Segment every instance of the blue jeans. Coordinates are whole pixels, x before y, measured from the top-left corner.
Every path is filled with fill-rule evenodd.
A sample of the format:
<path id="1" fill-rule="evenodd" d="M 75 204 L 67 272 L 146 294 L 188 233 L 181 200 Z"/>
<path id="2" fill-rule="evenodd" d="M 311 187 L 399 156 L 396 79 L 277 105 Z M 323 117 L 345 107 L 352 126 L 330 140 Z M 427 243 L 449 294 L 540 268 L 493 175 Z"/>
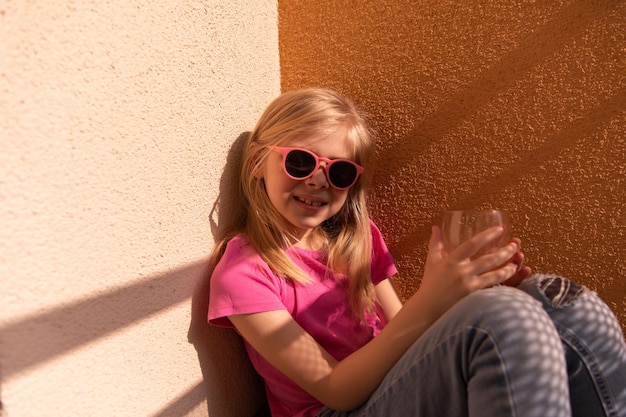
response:
<path id="1" fill-rule="evenodd" d="M 548 275 L 535 275 L 516 288 L 500 286 L 476 292 L 460 301 L 443 316 L 414 344 L 388 374 L 366 403 L 349 413 L 323 408 L 318 417 L 384 417 L 392 416 L 443 417 L 476 416 L 495 417 L 506 416 L 567 417 L 626 416 L 626 347 L 620 325 L 610 310 L 595 293 L 566 279 Z"/>

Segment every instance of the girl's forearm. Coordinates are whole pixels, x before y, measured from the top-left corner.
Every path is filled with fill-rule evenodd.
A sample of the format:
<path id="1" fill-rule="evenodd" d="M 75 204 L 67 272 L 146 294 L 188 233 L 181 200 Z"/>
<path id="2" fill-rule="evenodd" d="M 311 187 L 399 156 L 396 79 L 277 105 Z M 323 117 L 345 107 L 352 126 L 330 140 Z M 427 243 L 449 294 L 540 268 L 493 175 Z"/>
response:
<path id="1" fill-rule="evenodd" d="M 337 410 L 350 410 L 356 408 L 368 399 L 389 371 L 415 342 L 437 319 L 441 314 L 430 308 L 428 303 L 418 291 L 402 308 L 380 333 L 370 342 L 335 365 L 329 377 L 327 390 L 329 397 L 321 400 L 327 405 Z"/>

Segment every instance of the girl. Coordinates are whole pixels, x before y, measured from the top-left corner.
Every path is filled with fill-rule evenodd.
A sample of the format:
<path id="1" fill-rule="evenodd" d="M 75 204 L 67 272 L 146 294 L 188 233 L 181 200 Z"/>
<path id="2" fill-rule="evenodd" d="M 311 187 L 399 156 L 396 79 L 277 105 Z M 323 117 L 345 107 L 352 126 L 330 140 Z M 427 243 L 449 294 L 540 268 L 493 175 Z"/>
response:
<path id="1" fill-rule="evenodd" d="M 363 173 L 374 142 L 363 117 L 349 100 L 331 90 L 308 89 L 284 93 L 269 105 L 245 144 L 240 182 L 244 212 L 215 248 L 208 317 L 212 324 L 235 328 L 242 336 L 253 365 L 265 381 L 271 412 L 274 417 L 313 416 L 572 416 L 618 415 L 626 409 L 626 350 L 618 321 L 593 292 L 557 276 L 530 276 L 530 268 L 521 266 L 523 257 L 517 237 L 499 250 L 470 261 L 470 257 L 503 232 L 499 227 L 482 232 L 449 253 L 444 252 L 439 228 L 433 226 L 422 282 L 418 291 L 402 306 L 390 280 L 397 272 L 380 232 L 368 217 Z M 497 285 L 505 282 L 518 288 Z"/>

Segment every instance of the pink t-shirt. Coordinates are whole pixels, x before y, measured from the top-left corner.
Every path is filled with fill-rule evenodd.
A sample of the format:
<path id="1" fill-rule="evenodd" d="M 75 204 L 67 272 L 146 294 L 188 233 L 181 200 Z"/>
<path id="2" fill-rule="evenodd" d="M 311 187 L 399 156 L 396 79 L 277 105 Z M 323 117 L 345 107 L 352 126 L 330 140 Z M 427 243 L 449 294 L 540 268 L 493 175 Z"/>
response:
<path id="1" fill-rule="evenodd" d="M 218 326 L 233 327 L 227 316 L 278 310 L 287 310 L 296 321 L 301 326 L 325 349 L 337 360 L 341 360 L 373 338 L 383 328 L 383 320 L 377 315 L 368 315 L 366 325 L 353 318 L 347 303 L 347 278 L 328 269 L 324 253 L 293 247 L 287 250 L 288 255 L 296 264 L 310 275 L 312 282 L 305 285 L 292 283 L 275 275 L 244 236 L 238 235 L 230 241 L 223 256 L 212 273 L 208 317 L 210 323 Z M 273 417 L 306 417 L 315 415 L 323 405 L 271 365 L 246 342 L 247 352 L 256 370 L 264 379 L 269 403 Z M 371 222 L 372 236 L 372 283 L 377 284 L 397 272 L 394 261 L 377 227 Z"/>

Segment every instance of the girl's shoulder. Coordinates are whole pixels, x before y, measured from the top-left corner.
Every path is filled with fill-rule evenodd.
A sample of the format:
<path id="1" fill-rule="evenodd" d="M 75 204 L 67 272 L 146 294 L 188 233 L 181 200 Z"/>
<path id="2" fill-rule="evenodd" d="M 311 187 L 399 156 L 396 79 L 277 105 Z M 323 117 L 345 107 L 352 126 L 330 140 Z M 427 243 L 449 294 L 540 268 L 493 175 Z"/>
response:
<path id="1" fill-rule="evenodd" d="M 271 310 L 284 309 L 281 298 L 285 284 L 271 270 L 247 238 L 242 235 L 237 235 L 228 241 L 222 257 L 212 271 L 210 280 L 209 307 L 208 319 L 212 323 L 220 326 L 233 327 L 227 317 L 233 314 L 245 314 Z"/>
<path id="2" fill-rule="evenodd" d="M 247 237 L 243 234 L 236 235 L 227 242 L 226 247 L 219 263 L 227 263 L 234 262 L 236 263 L 245 260 L 255 262 L 262 259 L 253 245 Z"/>
<path id="3" fill-rule="evenodd" d="M 369 221 L 371 234 L 373 243 L 375 244 L 380 241 L 384 241 L 384 239 L 382 233 L 379 228 L 374 221 L 370 218 Z"/>
<path id="4" fill-rule="evenodd" d="M 265 284 L 271 281 L 276 285 L 278 278 L 258 252 L 254 246 L 245 235 L 237 235 L 229 240 L 222 256 L 213 269 L 211 276 L 212 285 L 220 285 L 231 286 L 237 283 L 249 283 L 255 281 L 261 282 Z"/>
<path id="5" fill-rule="evenodd" d="M 252 245 L 249 239 L 247 238 L 245 234 L 241 233 L 239 233 L 230 239 L 227 244 L 227 248 L 231 248 L 231 250 L 235 250 L 236 249 L 240 250 L 244 250 L 250 247 L 252 247 Z"/>

